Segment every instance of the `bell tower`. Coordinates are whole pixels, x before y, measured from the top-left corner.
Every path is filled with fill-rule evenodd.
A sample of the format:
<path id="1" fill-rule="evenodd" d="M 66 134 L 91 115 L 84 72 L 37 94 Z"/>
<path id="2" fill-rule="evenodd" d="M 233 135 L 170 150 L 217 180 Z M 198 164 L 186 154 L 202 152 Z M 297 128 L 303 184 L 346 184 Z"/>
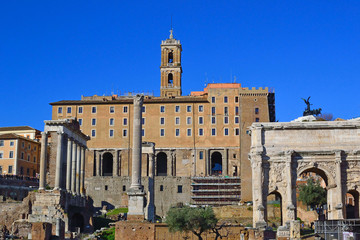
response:
<path id="1" fill-rule="evenodd" d="M 181 54 L 182 48 L 179 40 L 173 39 L 173 31 L 171 28 L 169 38 L 161 42 L 161 64 L 160 68 L 161 74 L 161 97 L 181 96 L 182 93 L 181 88 L 181 79 L 182 75 L 181 58 Z"/>

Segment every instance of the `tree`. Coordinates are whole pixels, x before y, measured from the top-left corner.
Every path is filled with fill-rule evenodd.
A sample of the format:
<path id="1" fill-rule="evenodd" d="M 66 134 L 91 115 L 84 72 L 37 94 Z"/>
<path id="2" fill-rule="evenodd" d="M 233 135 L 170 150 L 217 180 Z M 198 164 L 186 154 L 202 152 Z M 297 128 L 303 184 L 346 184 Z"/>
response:
<path id="1" fill-rule="evenodd" d="M 170 232 L 191 232 L 197 236 L 199 240 L 202 240 L 201 234 L 205 231 L 211 229 L 215 229 L 217 224 L 218 220 L 215 216 L 213 209 L 211 207 L 199 208 L 194 208 L 187 206 L 182 206 L 180 207 L 174 207 L 170 208 L 167 214 L 165 222 L 168 224 Z"/>
<path id="2" fill-rule="evenodd" d="M 325 189 L 320 186 L 319 180 L 318 179 L 315 183 L 312 178 L 307 179 L 307 184 L 301 185 L 299 188 L 299 200 L 308 206 L 310 206 L 313 208 L 319 208 L 325 204 L 326 204 L 327 200 L 327 194 Z"/>

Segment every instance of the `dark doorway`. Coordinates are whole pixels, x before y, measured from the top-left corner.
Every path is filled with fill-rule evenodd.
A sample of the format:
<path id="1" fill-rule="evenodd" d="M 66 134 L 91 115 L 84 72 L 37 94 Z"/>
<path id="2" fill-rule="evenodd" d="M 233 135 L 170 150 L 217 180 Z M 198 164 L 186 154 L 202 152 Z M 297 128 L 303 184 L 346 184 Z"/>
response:
<path id="1" fill-rule="evenodd" d="M 84 230 L 84 217 L 79 213 L 75 213 L 71 219 L 71 231 L 75 232 L 77 228 L 80 228 L 80 232 L 83 232 Z"/>
<path id="2" fill-rule="evenodd" d="M 221 153 L 217 152 L 213 152 L 211 155 L 211 175 L 222 175 L 222 157 Z"/>
<path id="3" fill-rule="evenodd" d="M 103 176 L 112 176 L 113 174 L 113 156 L 112 154 L 107 152 L 103 156 Z"/>
<path id="4" fill-rule="evenodd" d="M 350 190 L 346 195 L 346 219 L 355 219 L 359 218 L 359 193 L 355 190 Z"/>
<path id="5" fill-rule="evenodd" d="M 161 152 L 157 154 L 157 161 L 156 165 L 157 173 L 156 175 L 159 176 L 167 176 L 167 157 L 166 153 L 162 152 Z"/>

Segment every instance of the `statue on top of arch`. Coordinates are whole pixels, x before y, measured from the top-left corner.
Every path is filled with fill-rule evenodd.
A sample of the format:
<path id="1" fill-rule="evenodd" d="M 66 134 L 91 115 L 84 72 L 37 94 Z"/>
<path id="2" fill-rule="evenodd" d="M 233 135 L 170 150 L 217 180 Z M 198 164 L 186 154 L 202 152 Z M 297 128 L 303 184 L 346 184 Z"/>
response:
<path id="1" fill-rule="evenodd" d="M 310 106 L 312 105 L 309 100 L 311 96 L 310 96 L 306 99 L 302 98 L 307 106 L 305 109 L 304 113 L 303 111 L 303 116 L 315 115 L 316 116 L 320 115 L 322 110 L 321 108 L 311 110 Z"/>

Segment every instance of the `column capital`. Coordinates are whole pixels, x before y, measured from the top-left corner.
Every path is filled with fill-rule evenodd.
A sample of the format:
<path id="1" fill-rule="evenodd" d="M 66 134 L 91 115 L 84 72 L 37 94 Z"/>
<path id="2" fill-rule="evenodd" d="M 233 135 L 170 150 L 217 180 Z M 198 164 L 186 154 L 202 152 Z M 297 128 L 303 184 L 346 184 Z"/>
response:
<path id="1" fill-rule="evenodd" d="M 64 135 L 64 132 L 62 131 L 57 131 L 57 134 L 60 135 Z"/>

